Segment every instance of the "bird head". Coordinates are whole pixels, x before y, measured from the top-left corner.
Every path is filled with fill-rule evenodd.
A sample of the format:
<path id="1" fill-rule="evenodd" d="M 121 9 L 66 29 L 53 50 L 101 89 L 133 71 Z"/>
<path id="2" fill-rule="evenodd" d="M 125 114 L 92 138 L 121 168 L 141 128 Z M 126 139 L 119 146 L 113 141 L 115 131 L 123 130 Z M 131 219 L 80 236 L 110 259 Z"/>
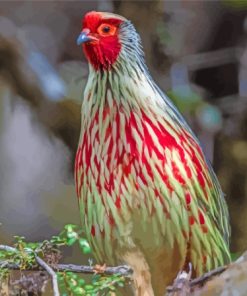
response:
<path id="1" fill-rule="evenodd" d="M 119 15 L 111 13 L 103 12 L 97 12 L 94 11 L 87 13 L 84 17 L 82 25 L 82 30 L 77 40 L 78 45 L 82 44 L 84 52 L 89 62 L 94 68 L 95 70 L 104 69 L 110 69 L 118 59 L 122 51 L 124 51 L 124 48 L 128 47 L 130 52 L 131 47 L 135 48 L 134 44 L 134 39 L 136 39 L 137 43 L 139 42 L 139 37 L 130 21 Z M 137 38 L 133 38 L 132 34 L 137 36 Z"/>

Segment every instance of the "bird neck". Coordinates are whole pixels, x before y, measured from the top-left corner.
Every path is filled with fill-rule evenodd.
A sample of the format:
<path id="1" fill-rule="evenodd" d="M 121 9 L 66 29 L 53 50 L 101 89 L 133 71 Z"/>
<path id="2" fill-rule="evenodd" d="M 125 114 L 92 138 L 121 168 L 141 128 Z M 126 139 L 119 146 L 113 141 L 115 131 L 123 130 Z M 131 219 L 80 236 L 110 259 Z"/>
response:
<path id="1" fill-rule="evenodd" d="M 114 65 L 111 70 L 96 71 L 92 66 L 89 66 L 89 76 L 84 95 L 84 99 L 82 105 L 82 128 L 85 128 L 94 117 L 98 114 L 99 118 L 103 119 L 105 110 L 110 110 L 110 114 L 121 110 L 128 117 L 132 111 L 139 115 L 142 112 L 150 112 L 157 113 L 157 109 L 166 109 L 166 103 L 162 97 L 158 88 L 153 81 L 145 67 L 142 63 L 129 65 L 119 62 Z"/>

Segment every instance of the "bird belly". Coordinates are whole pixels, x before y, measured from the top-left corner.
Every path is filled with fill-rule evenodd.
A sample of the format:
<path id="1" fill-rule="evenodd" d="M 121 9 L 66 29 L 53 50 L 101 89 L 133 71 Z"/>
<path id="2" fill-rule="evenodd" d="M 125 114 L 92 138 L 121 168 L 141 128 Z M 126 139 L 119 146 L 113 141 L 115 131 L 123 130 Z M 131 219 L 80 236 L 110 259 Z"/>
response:
<path id="1" fill-rule="evenodd" d="M 155 188 L 155 184 L 161 180 L 153 180 L 153 184 L 144 184 L 144 177 L 142 173 L 145 169 L 140 162 L 131 155 L 126 154 L 114 169 L 108 173 L 114 181 L 109 188 L 109 181 L 106 186 L 97 186 L 97 179 L 90 172 L 85 177 L 82 197 L 80 204 L 83 220 L 83 226 L 86 231 L 89 242 L 92 247 L 97 263 L 111 265 L 128 264 L 133 268 L 136 274 L 146 274 L 146 276 L 152 283 L 156 295 L 161 295 L 167 285 L 171 283 L 178 271 L 182 268 L 185 261 L 186 253 L 186 238 L 181 234 L 181 241 L 179 246 L 175 239 L 179 234 L 169 213 L 169 209 L 159 197 L 162 193 L 161 187 Z M 140 280 L 144 278 L 141 276 L 138 283 L 141 286 L 145 285 Z M 138 168 L 138 172 L 134 171 L 134 167 Z"/>
<path id="2" fill-rule="evenodd" d="M 188 133 L 173 129 L 161 119 L 157 118 L 155 125 L 144 115 L 141 123 L 137 124 L 138 118 L 132 114 L 126 123 L 126 119 L 122 119 L 120 110 L 102 132 L 94 128 L 98 122 L 92 122 L 89 130 L 85 130 L 81 137 L 82 141 L 77 153 L 76 166 L 77 193 L 79 198 L 82 221 L 88 239 L 98 263 L 105 263 L 109 265 L 128 264 L 141 274 L 144 268 L 149 280 L 156 281 L 153 274 L 161 275 L 166 286 L 187 261 L 191 261 L 198 275 L 205 271 L 220 265 L 228 255 L 226 246 L 223 240 L 210 207 L 210 202 L 215 194 L 205 161 L 197 144 Z M 134 265 L 132 260 L 136 257 L 139 264 Z M 154 282 L 153 286 L 158 288 L 160 284 Z"/>

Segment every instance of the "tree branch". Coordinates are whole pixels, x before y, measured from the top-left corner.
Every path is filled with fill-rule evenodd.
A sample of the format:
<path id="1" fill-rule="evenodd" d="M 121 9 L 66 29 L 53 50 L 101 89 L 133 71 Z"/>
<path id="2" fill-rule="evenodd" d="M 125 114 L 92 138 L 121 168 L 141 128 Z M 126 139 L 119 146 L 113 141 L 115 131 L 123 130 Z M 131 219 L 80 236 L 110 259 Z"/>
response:
<path id="1" fill-rule="evenodd" d="M 59 264 L 54 268 L 58 271 L 70 271 L 78 273 L 82 273 L 93 274 L 95 273 L 95 267 L 93 266 L 78 265 L 70 264 Z M 129 266 L 125 265 L 121 265 L 123 266 L 110 267 L 106 267 L 103 273 L 103 274 L 107 275 L 111 275 L 118 274 L 124 276 L 129 276 L 131 275 L 133 271 L 132 270 Z"/>
<path id="2" fill-rule="evenodd" d="M 15 248 L 8 246 L 4 245 L 0 245 L 0 250 L 6 251 L 9 252 L 16 252 L 19 251 Z"/>
<path id="3" fill-rule="evenodd" d="M 227 266 L 223 266 L 219 267 L 206 273 L 201 276 L 190 281 L 190 286 L 193 287 L 197 285 L 200 285 L 204 283 L 210 279 L 214 276 L 218 275 L 225 271 L 227 268 Z"/>
<path id="4" fill-rule="evenodd" d="M 181 291 L 184 289 L 184 285 L 189 284 L 187 285 L 191 288 L 196 286 L 200 286 L 204 284 L 213 277 L 222 273 L 226 270 L 228 266 L 222 266 L 208 272 L 199 277 L 196 278 L 188 281 L 184 281 L 179 287 L 176 285 L 166 287 L 167 293 L 172 293 Z"/>
<path id="5" fill-rule="evenodd" d="M 63 272 L 68 271 L 77 273 L 94 274 L 95 274 L 95 267 L 93 266 L 82 265 L 68 264 L 57 264 L 53 266 L 52 267 L 53 271 L 59 272 Z M 131 275 L 132 273 L 132 269 L 125 265 L 121 265 L 123 266 L 110 267 L 106 267 L 103 273 L 105 275 L 111 275 L 118 274 L 126 277 Z M 17 264 L 13 263 L 9 263 L 5 261 L 0 261 L 0 268 L 4 267 L 11 270 L 19 270 L 22 268 Z M 40 264 L 38 265 L 40 266 L 32 266 L 25 269 L 27 271 L 39 271 L 42 269 L 46 270 L 48 272 L 46 268 Z"/>
<path id="6" fill-rule="evenodd" d="M 57 276 L 55 271 L 43 260 L 35 254 L 35 257 L 36 261 L 39 265 L 41 267 L 51 276 L 52 280 L 53 294 L 54 296 L 58 296 L 60 295 L 58 285 Z"/>
<path id="7" fill-rule="evenodd" d="M 33 266 L 29 266 L 24 269 L 21 265 L 15 263 L 9 262 L 6 260 L 0 261 L 0 268 L 6 268 L 10 270 L 37 271 L 44 270 L 51 276 L 52 280 L 53 290 L 54 296 L 59 296 L 59 293 L 56 272 L 64 272 L 69 271 L 69 272 L 89 274 L 95 274 L 95 266 L 82 265 L 68 264 L 52 264 L 48 265 L 45 261 L 36 255 L 35 251 L 28 249 L 24 249 L 25 252 L 34 254 L 37 264 Z M 184 290 L 192 291 L 198 287 L 204 287 L 205 283 L 212 279 L 214 277 L 222 273 L 225 274 L 224 271 L 229 272 L 235 265 L 240 264 L 246 264 L 247 260 L 247 253 L 244 253 L 240 259 L 234 263 L 233 263 L 228 266 L 222 266 L 208 272 L 197 278 L 190 280 L 190 277 L 182 283 L 182 281 L 179 286 L 174 282 L 173 286 L 167 287 L 167 295 L 190 295 L 186 292 L 185 294 L 181 294 Z M 111 275 L 118 274 L 122 276 L 127 277 L 131 275 L 133 271 L 129 266 L 123 265 L 121 266 L 111 267 L 107 267 L 103 270 L 102 274 L 107 275 Z M 0 245 L 0 250 L 11 252 L 19 252 L 19 250 L 15 248 L 8 246 L 4 245 Z M 213 281 L 218 279 L 216 277 Z"/>

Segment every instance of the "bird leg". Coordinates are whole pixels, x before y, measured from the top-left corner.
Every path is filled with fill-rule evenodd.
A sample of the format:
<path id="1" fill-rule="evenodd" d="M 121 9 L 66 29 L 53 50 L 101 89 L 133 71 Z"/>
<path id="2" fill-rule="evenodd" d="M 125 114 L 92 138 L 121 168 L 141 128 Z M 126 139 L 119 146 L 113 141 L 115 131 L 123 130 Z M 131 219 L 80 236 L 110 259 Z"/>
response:
<path id="1" fill-rule="evenodd" d="M 130 266 L 133 270 L 133 276 L 132 276 L 134 284 L 134 295 L 137 296 L 154 296 L 154 294 L 151 282 L 151 276 L 150 272 L 149 267 L 142 252 L 139 249 L 135 248 L 133 250 L 129 250 L 125 252 L 126 253 L 122 255 L 122 258 L 126 264 Z"/>
<path id="2" fill-rule="evenodd" d="M 188 265 L 188 271 L 183 270 L 179 272 L 175 280 L 174 281 L 172 288 L 171 286 L 171 291 L 169 288 L 168 292 L 171 292 L 167 295 L 173 296 L 180 295 L 189 295 L 190 289 L 190 285 L 189 285 L 192 274 L 192 265 L 190 262 Z"/>

